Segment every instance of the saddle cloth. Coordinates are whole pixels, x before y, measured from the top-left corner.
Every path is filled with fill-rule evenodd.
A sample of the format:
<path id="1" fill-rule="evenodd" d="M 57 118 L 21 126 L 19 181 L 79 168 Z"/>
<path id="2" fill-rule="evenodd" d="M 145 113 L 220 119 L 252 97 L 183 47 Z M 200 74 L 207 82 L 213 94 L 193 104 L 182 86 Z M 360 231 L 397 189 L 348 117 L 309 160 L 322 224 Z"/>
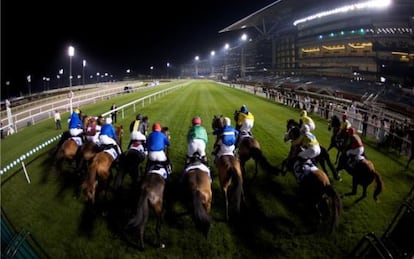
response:
<path id="1" fill-rule="evenodd" d="M 82 146 L 83 145 L 82 138 L 80 137 L 72 137 L 72 138 L 76 143 L 78 146 Z"/>
<path id="2" fill-rule="evenodd" d="M 200 163 L 198 164 L 191 164 L 187 167 L 184 170 L 184 174 L 191 170 L 196 169 L 198 169 L 202 171 L 207 173 L 210 179 L 211 179 L 210 169 L 204 164 Z"/>
<path id="3" fill-rule="evenodd" d="M 163 168 L 149 170 L 148 173 L 150 173 L 157 174 L 161 176 L 165 179 L 167 179 L 168 175 L 167 171 L 166 169 L 162 167 Z"/>
<path id="4" fill-rule="evenodd" d="M 113 148 L 109 148 L 111 149 L 105 149 L 104 152 L 105 152 L 112 156 L 115 161 L 117 157 L 118 156 L 116 150 Z"/>
<path id="5" fill-rule="evenodd" d="M 298 183 L 302 182 L 303 179 L 311 173 L 319 169 L 313 164 L 311 160 L 308 159 L 307 161 L 302 164 L 300 161 L 296 161 L 294 165 L 294 170 L 293 170 Z"/>

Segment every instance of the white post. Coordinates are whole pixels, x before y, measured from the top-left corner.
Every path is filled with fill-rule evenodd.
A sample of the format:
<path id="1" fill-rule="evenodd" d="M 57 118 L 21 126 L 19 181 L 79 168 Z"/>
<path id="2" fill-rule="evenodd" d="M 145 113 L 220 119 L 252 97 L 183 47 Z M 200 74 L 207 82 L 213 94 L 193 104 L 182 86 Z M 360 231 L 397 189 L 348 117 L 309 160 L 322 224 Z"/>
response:
<path id="1" fill-rule="evenodd" d="M 24 171 L 27 182 L 30 184 L 31 182 L 26 169 L 24 162 L 22 160 L 21 164 L 22 162 L 23 171 Z"/>

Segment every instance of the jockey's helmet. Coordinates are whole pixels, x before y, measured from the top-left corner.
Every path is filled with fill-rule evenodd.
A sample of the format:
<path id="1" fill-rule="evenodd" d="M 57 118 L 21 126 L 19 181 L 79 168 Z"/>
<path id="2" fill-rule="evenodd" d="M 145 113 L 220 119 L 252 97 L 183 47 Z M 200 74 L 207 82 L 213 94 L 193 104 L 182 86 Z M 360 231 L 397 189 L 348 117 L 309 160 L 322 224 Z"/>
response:
<path id="1" fill-rule="evenodd" d="M 90 123 L 95 123 L 96 121 L 97 120 L 93 117 L 89 118 L 89 120 Z"/>
<path id="2" fill-rule="evenodd" d="M 246 105 L 244 105 L 240 108 L 240 112 L 245 113 L 243 114 L 248 114 L 248 110 Z"/>
<path id="3" fill-rule="evenodd" d="M 226 117 L 224 119 L 224 126 L 231 126 L 231 122 L 230 118 Z"/>
<path id="4" fill-rule="evenodd" d="M 136 116 L 136 120 L 142 120 L 142 116 L 143 115 L 139 114 Z"/>
<path id="5" fill-rule="evenodd" d="M 194 117 L 192 120 L 192 124 L 195 125 L 200 125 L 201 123 L 201 118 L 199 117 Z"/>
<path id="6" fill-rule="evenodd" d="M 105 121 L 106 124 L 112 124 L 112 120 L 111 117 L 107 117 Z"/>
<path id="7" fill-rule="evenodd" d="M 131 134 L 131 138 L 132 140 L 145 141 L 146 139 L 145 134 L 144 136 L 141 132 L 137 131 L 133 131 Z"/>
<path id="8" fill-rule="evenodd" d="M 347 129 L 347 133 L 350 135 L 354 135 L 355 133 L 355 128 L 351 127 Z"/>
<path id="9" fill-rule="evenodd" d="M 301 117 L 307 116 L 307 111 L 306 110 L 302 110 L 300 114 L 300 118 Z"/>
<path id="10" fill-rule="evenodd" d="M 348 118 L 347 114 L 343 114 L 342 117 L 343 122 L 344 121 L 348 119 Z"/>
<path id="11" fill-rule="evenodd" d="M 80 110 L 79 109 L 75 109 L 74 112 L 78 114 L 80 113 Z"/>
<path id="12" fill-rule="evenodd" d="M 155 131 L 161 131 L 161 125 L 158 123 L 154 123 L 152 128 L 154 132 Z"/>

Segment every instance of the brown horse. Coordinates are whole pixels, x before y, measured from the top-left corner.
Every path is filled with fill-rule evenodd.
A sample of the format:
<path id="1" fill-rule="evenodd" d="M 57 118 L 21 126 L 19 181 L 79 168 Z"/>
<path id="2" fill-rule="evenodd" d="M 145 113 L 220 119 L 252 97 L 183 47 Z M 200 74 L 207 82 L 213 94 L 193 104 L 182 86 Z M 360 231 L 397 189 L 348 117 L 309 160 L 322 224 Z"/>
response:
<path id="1" fill-rule="evenodd" d="M 253 136 L 241 137 L 238 147 L 238 155 L 243 173 L 243 175 L 246 175 L 245 165 L 247 161 L 252 157 L 255 162 L 255 170 L 254 179 L 257 175 L 258 171 L 258 165 L 260 165 L 265 171 L 269 172 L 273 172 L 277 174 L 279 170 L 278 168 L 270 164 L 265 156 L 264 156 L 259 143 Z"/>
<path id="2" fill-rule="evenodd" d="M 357 202 L 361 200 L 367 196 L 367 188 L 375 179 L 376 185 L 374 192 L 373 197 L 376 202 L 378 200 L 378 196 L 384 188 L 384 184 L 382 180 L 381 176 L 376 170 L 373 162 L 367 159 L 359 160 L 352 169 L 347 162 L 348 158 L 345 153 L 341 153 L 338 164 L 337 170 L 345 169 L 352 177 L 352 191 L 345 194 L 345 196 L 356 195 L 358 185 L 362 185 L 363 191 L 362 196 L 355 201 Z"/>
<path id="3" fill-rule="evenodd" d="M 199 157 L 197 158 L 193 158 L 193 160 L 186 168 L 182 180 L 186 189 L 187 193 L 190 194 L 193 212 L 193 215 L 196 227 L 198 229 L 207 237 L 211 222 L 210 212 L 211 210 L 212 196 L 211 179 L 209 170 L 202 162 L 201 158 Z"/>
<path id="4" fill-rule="evenodd" d="M 278 173 L 279 169 L 271 165 L 263 154 L 262 150 L 261 150 L 259 142 L 249 133 L 245 132 L 240 132 L 238 145 L 237 146 L 238 152 L 238 156 L 244 176 L 246 175 L 245 165 L 248 160 L 252 158 L 255 162 L 255 170 L 254 179 L 257 175 L 258 171 L 258 165 L 260 165 L 265 171 Z M 234 117 L 235 121 L 237 121 L 239 111 L 235 110 Z M 222 128 L 223 125 L 220 125 L 221 120 L 217 120 L 217 125 L 212 127 L 217 127 Z"/>
<path id="5" fill-rule="evenodd" d="M 84 165 L 88 166 L 96 154 L 102 150 L 97 144 L 91 141 L 86 141 L 81 147 L 80 151 L 81 155 L 79 167 L 81 170 Z M 115 130 L 117 137 L 117 144 L 121 147 L 122 147 L 123 127 L 122 125 L 117 125 L 115 126 Z"/>
<path id="6" fill-rule="evenodd" d="M 167 174 L 166 170 L 161 165 L 157 166 L 155 165 L 149 169 L 143 179 L 140 188 L 140 196 L 138 202 L 137 211 L 134 217 L 130 219 L 126 227 L 126 229 L 134 227 L 137 227 L 137 231 L 139 236 L 139 245 L 141 249 L 144 249 L 144 232 L 146 223 L 148 219 L 150 213 L 150 209 L 152 209 L 156 216 L 156 247 L 164 247 L 164 244 L 161 243 L 161 226 L 162 220 L 164 192 Z M 159 174 L 160 171 L 163 175 Z"/>
<path id="7" fill-rule="evenodd" d="M 76 169 L 77 169 L 80 163 L 79 157 L 78 148 L 79 147 L 77 143 L 73 138 L 70 138 L 65 140 L 57 152 L 56 157 L 56 168 L 60 171 L 62 171 L 62 169 L 64 161 L 69 161 L 67 162 L 71 163 L 76 160 Z"/>
<path id="8" fill-rule="evenodd" d="M 236 213 L 239 214 L 240 212 L 241 201 L 244 195 L 243 192 L 243 180 L 242 171 L 239 159 L 233 155 L 223 155 L 216 159 L 215 163 L 218 170 L 218 175 L 220 183 L 221 188 L 224 194 L 225 202 L 225 218 L 227 222 L 229 219 L 229 197 L 228 193 L 230 187 L 231 190 L 230 199 L 234 201 L 234 205 Z M 223 116 L 214 116 L 212 124 L 213 129 L 218 129 L 218 125 L 223 125 Z M 218 139 L 221 136 L 217 136 Z"/>
<path id="9" fill-rule="evenodd" d="M 301 149 L 297 147 L 292 146 L 287 160 L 289 160 L 288 165 L 290 165 L 288 169 L 294 173 L 307 204 L 315 211 L 319 219 L 319 223 L 323 223 L 327 228 L 330 233 L 333 233 L 337 225 L 341 209 L 341 201 L 339 196 L 331 184 L 329 179 L 326 173 L 312 164 L 307 164 L 312 170 L 305 173 L 302 169 L 300 164 L 296 164 L 297 155 Z"/>
<path id="10" fill-rule="evenodd" d="M 78 170 L 81 163 L 81 159 L 79 146 L 75 139 L 70 135 L 69 131 L 66 131 L 62 133 L 61 139 L 57 147 L 56 156 L 56 166 L 59 171 L 61 172 L 64 161 L 69 161 L 67 162 L 71 163 L 76 160 L 76 170 Z M 80 115 L 82 116 L 82 120 L 84 124 L 87 123 L 89 117 L 86 115 Z"/>
<path id="11" fill-rule="evenodd" d="M 216 164 L 218 171 L 218 175 L 221 188 L 224 194 L 225 202 L 225 218 L 227 222 L 229 219 L 229 197 L 234 203 L 234 207 L 237 214 L 239 214 L 240 210 L 241 202 L 244 196 L 243 192 L 243 180 L 241 168 L 239 160 L 235 157 L 231 155 L 224 155 L 217 159 Z M 231 188 L 230 197 L 228 193 L 230 187 Z"/>
<path id="12" fill-rule="evenodd" d="M 107 192 L 109 185 L 109 183 L 112 177 L 111 168 L 113 160 L 114 162 L 114 157 L 109 153 L 105 151 L 101 151 L 95 155 L 88 169 L 88 178 L 83 182 L 82 187 L 86 196 L 86 200 L 91 202 L 92 204 L 95 203 L 97 193 L 101 191 L 106 199 Z"/>

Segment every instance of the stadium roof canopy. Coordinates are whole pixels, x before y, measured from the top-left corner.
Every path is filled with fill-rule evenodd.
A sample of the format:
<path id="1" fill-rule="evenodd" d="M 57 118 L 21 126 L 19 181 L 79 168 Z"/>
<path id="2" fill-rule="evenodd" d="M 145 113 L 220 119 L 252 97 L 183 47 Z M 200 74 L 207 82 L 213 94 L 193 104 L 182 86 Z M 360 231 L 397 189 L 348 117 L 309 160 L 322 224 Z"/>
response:
<path id="1" fill-rule="evenodd" d="M 350 2 L 351 1 L 325 0 L 321 0 L 317 1 L 313 0 L 278 0 L 228 26 L 218 32 L 221 33 L 245 29 L 250 28 L 254 28 L 263 34 L 267 34 L 274 30 L 280 30 L 287 25 L 291 26 L 294 20 L 302 18 L 306 15 L 308 15 L 322 9 L 327 9 L 340 6 Z"/>

